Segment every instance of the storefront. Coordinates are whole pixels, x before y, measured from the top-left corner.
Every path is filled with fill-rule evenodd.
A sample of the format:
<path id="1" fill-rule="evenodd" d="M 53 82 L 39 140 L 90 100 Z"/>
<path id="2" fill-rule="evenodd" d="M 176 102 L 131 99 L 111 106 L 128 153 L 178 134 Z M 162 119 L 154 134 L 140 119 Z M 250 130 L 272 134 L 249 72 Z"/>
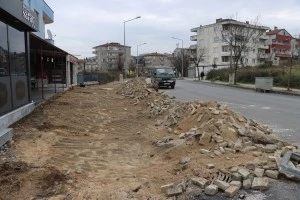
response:
<path id="1" fill-rule="evenodd" d="M 20 0 L 4 0 L 0 2 L 0 74 L 0 116 L 5 114 L 29 103 L 31 99 L 30 94 L 30 71 L 29 40 L 29 32 L 37 31 L 38 25 L 37 17 L 36 13 L 27 8 Z"/>

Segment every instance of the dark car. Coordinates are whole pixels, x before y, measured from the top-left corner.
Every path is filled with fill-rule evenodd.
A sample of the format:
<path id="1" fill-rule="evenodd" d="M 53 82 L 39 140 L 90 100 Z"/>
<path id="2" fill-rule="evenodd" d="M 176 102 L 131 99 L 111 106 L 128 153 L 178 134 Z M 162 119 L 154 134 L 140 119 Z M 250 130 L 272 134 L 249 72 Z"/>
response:
<path id="1" fill-rule="evenodd" d="M 173 89 L 175 88 L 176 80 L 176 69 L 168 66 L 155 66 L 151 71 L 151 81 L 153 84 L 157 84 L 159 88 L 160 87 L 164 86 L 166 87 L 170 87 Z"/>

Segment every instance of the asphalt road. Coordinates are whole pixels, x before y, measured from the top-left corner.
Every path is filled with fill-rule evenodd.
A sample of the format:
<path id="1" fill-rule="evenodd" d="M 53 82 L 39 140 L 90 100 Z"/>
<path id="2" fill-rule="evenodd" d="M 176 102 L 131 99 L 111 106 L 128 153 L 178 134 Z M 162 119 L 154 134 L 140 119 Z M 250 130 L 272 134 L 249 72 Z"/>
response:
<path id="1" fill-rule="evenodd" d="M 297 145 L 300 147 L 300 97 L 269 93 L 260 93 L 252 90 L 236 88 L 208 83 L 198 82 L 187 80 L 178 80 L 174 89 L 163 89 L 167 95 L 175 96 L 177 100 L 185 101 L 196 100 L 214 100 L 226 104 L 236 112 L 238 112 L 247 117 L 267 125 L 273 129 L 274 133 L 284 140 Z M 244 194 L 246 200 L 295 200 L 300 199 L 300 183 L 289 180 L 281 177 L 278 181 L 270 179 L 270 187 L 268 190 L 263 192 L 250 190 L 249 191 L 241 190 L 239 192 L 233 199 L 239 199 L 239 194 Z M 193 200 L 204 199 L 229 199 L 224 196 L 224 193 L 219 193 L 215 197 L 210 197 L 203 195 L 192 197 Z"/>
<path id="2" fill-rule="evenodd" d="M 199 82 L 188 80 L 178 80 L 176 83 L 175 89 L 162 89 L 169 95 L 174 96 L 179 100 L 183 101 L 198 100 L 214 100 L 226 104 L 233 110 L 240 113 L 246 117 L 267 125 L 273 129 L 274 133 L 284 140 L 297 145 L 300 147 L 300 97 L 280 94 L 255 92 L 254 90 L 235 88 L 221 85 Z"/>

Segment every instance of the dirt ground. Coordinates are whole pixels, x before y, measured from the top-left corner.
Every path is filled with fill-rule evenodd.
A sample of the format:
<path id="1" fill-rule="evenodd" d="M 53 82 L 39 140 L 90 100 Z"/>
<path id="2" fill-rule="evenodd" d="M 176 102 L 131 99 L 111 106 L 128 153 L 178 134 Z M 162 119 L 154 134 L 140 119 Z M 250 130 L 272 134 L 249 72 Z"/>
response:
<path id="1" fill-rule="evenodd" d="M 0 153 L 0 199 L 6 200 L 19 199 L 114 199 L 167 199 L 159 187 L 169 183 L 179 183 L 184 180 L 192 177 L 199 176 L 211 179 L 215 176 L 216 171 L 245 163 L 256 158 L 249 154 L 228 154 L 212 158 L 199 153 L 200 147 L 196 141 L 188 141 L 176 148 L 158 147 L 152 144 L 157 140 L 166 136 L 175 136 L 162 126 L 155 126 L 155 120 L 148 118 L 146 111 L 148 99 L 142 101 L 134 106 L 134 100 L 116 93 L 121 83 L 114 82 L 104 85 L 98 85 L 82 87 L 77 87 L 60 95 L 37 108 L 29 117 L 14 125 L 14 137 L 6 151 Z M 185 169 L 180 168 L 179 160 L 185 157 L 190 157 L 189 166 Z M 211 163 L 216 165 L 215 169 L 207 169 L 206 164 Z M 188 199 L 189 191 L 182 195 L 181 199 Z"/>

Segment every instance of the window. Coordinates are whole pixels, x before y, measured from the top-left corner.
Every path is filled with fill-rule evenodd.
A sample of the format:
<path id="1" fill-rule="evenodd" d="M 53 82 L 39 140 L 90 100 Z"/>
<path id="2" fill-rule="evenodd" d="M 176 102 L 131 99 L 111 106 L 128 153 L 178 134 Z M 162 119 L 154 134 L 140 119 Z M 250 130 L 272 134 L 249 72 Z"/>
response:
<path id="1" fill-rule="evenodd" d="M 253 49 L 253 53 L 255 53 L 255 51 L 257 50 Z"/>
<path id="2" fill-rule="evenodd" d="M 219 42 L 219 37 L 214 37 L 214 42 Z"/>
<path id="3" fill-rule="evenodd" d="M 19 31 L 11 27 L 8 27 L 8 31 L 9 39 L 8 37 L 9 42 L 10 60 L 10 65 L 11 75 L 26 75 L 26 65 L 25 46 L 25 36 L 23 32 L 19 32 Z"/>
<path id="4" fill-rule="evenodd" d="M 102 59 L 102 62 L 105 62 L 105 59 Z"/>
<path id="5" fill-rule="evenodd" d="M 230 47 L 228 46 L 222 46 L 222 52 L 229 52 L 230 51 Z"/>
<path id="6" fill-rule="evenodd" d="M 255 64 L 256 60 L 254 59 L 252 59 L 252 63 Z"/>
<path id="7" fill-rule="evenodd" d="M 229 62 L 229 57 L 227 56 L 223 56 L 222 58 L 222 62 Z"/>
<path id="8" fill-rule="evenodd" d="M 217 32 L 218 31 L 218 27 L 216 27 L 218 26 L 214 27 L 214 32 Z"/>
<path id="9" fill-rule="evenodd" d="M 248 58 L 246 58 L 245 61 L 246 65 L 248 62 Z"/>
<path id="10" fill-rule="evenodd" d="M 1 48 L 0 55 L 0 77 L 3 76 L 8 76 L 9 74 L 8 54 L 7 37 L 7 33 L 6 35 L 7 29 L 7 25 L 1 22 L 0 23 L 0 50 Z M 4 33 L 6 34 L 1 34 Z"/>

